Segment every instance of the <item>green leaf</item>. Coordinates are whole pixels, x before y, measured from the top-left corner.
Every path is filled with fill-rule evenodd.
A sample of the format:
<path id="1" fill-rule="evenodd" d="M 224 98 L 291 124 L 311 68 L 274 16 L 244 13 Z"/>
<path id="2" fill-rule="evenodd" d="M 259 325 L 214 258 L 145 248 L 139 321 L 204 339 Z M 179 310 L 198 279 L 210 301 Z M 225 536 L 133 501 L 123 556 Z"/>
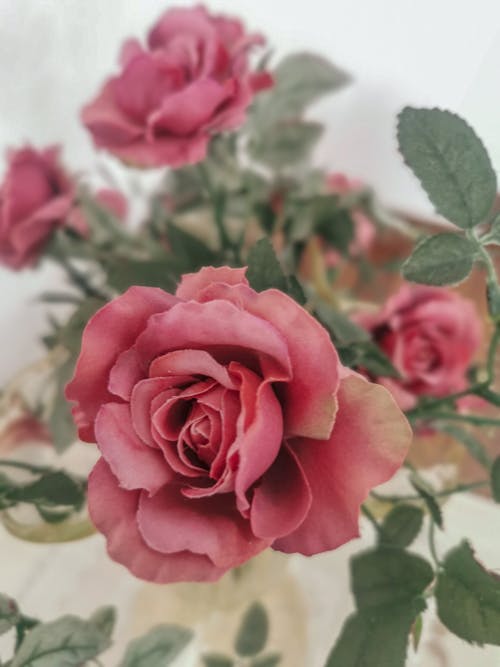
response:
<path id="1" fill-rule="evenodd" d="M 421 637 L 423 628 L 423 618 L 422 614 L 419 614 L 416 619 L 413 625 L 411 633 L 412 637 L 412 642 L 414 651 L 417 651 L 420 644 Z"/>
<path id="2" fill-rule="evenodd" d="M 338 197 L 329 195 L 314 198 L 313 203 L 313 227 L 314 231 L 324 238 L 328 243 L 336 248 L 344 254 L 348 253 L 349 247 L 354 237 L 354 224 L 350 212 L 347 210 L 339 207 Z"/>
<path id="3" fill-rule="evenodd" d="M 167 226 L 167 230 L 168 240 L 173 258 L 181 273 L 188 271 L 195 271 L 204 266 L 215 264 L 217 258 L 216 253 L 202 241 L 173 223 L 169 222 Z"/>
<path id="4" fill-rule="evenodd" d="M 329 331 L 335 343 L 341 345 L 348 345 L 354 343 L 369 341 L 370 337 L 369 333 L 364 329 L 353 322 L 345 315 L 341 312 L 334 309 L 324 302 L 318 302 L 315 307 L 315 312 L 319 320 Z"/>
<path id="5" fill-rule="evenodd" d="M 229 657 L 219 654 L 207 654 L 202 656 L 202 660 L 205 667 L 234 667 L 234 661 Z"/>
<path id="6" fill-rule="evenodd" d="M 367 341 L 345 345 L 338 345 L 337 350 L 344 365 L 354 368 L 358 368 L 368 372 L 375 377 L 390 377 L 399 378 L 400 374 L 382 350 L 372 341 Z"/>
<path id="7" fill-rule="evenodd" d="M 82 333 L 89 320 L 104 304 L 102 300 L 90 297 L 84 300 L 74 311 L 66 323 L 58 330 L 58 342 L 66 347 L 69 352 L 74 355 L 78 354 L 80 350 Z"/>
<path id="8" fill-rule="evenodd" d="M 420 557 L 397 548 L 383 546 L 355 556 L 351 561 L 351 577 L 352 589 L 358 609 L 369 607 L 377 607 L 388 604 L 397 604 L 410 601 L 415 598 L 424 591 L 434 578 L 434 574 L 431 566 L 427 561 Z"/>
<path id="9" fill-rule="evenodd" d="M 110 639 L 111 639 L 116 623 L 116 609 L 111 606 L 106 606 L 98 609 L 93 613 L 89 619 L 89 623 L 90 623 L 97 627 L 102 634 Z"/>
<path id="10" fill-rule="evenodd" d="M 247 260 L 247 269 L 246 276 L 252 288 L 259 292 L 271 288 L 275 288 L 287 293 L 288 285 L 287 279 L 279 263 L 272 246 L 268 238 L 262 238 L 250 250 Z"/>
<path id="11" fill-rule="evenodd" d="M 500 503 L 500 457 L 497 457 L 493 463 L 491 470 L 491 485 L 492 493 L 493 497 L 497 503 Z"/>
<path id="12" fill-rule="evenodd" d="M 471 643 L 500 645 L 500 577 L 486 570 L 474 557 L 473 551 L 469 544 L 465 541 L 447 554 L 437 580 L 436 595 L 438 615 L 443 624 L 454 634 Z"/>
<path id="13" fill-rule="evenodd" d="M 401 547 L 406 547 L 410 545 L 417 536 L 422 528 L 423 518 L 423 513 L 421 509 L 413 505 L 401 504 L 397 504 L 389 513 L 385 518 L 381 528 L 382 530 L 382 539 L 384 544 L 390 544 Z"/>
<path id="14" fill-rule="evenodd" d="M 494 321 L 498 321 L 500 316 L 500 287 L 497 282 L 492 280 L 488 280 L 487 285 L 487 297 L 488 309 L 491 316 Z"/>
<path id="15" fill-rule="evenodd" d="M 484 445 L 469 431 L 454 424 L 435 422 L 432 424 L 436 429 L 451 436 L 464 445 L 470 455 L 479 463 L 484 467 L 489 470 L 491 466 L 491 459 Z"/>
<path id="16" fill-rule="evenodd" d="M 15 601 L 5 595 L 0 594 L 0 635 L 6 633 L 18 623 L 20 617 L 17 605 Z"/>
<path id="17" fill-rule="evenodd" d="M 402 271 L 405 278 L 410 281 L 423 284 L 439 286 L 459 284 L 468 276 L 472 269 L 476 251 L 475 245 L 465 237 L 451 233 L 442 233 L 425 239 L 417 245 L 412 254 L 403 264 Z"/>
<path id="18" fill-rule="evenodd" d="M 287 279 L 288 286 L 287 291 L 290 296 L 302 306 L 306 304 L 307 300 L 305 293 L 298 279 L 293 275 L 289 275 Z"/>
<path id="19" fill-rule="evenodd" d="M 418 178 L 438 213 L 462 228 L 471 228 L 485 220 L 493 205 L 497 190 L 496 175 L 487 152 L 481 141 L 470 126 L 458 116 L 450 112 L 437 109 L 418 109 L 407 107 L 399 114 L 398 133 L 399 147 L 406 163 Z"/>
<path id="20" fill-rule="evenodd" d="M 271 654 L 267 654 L 256 658 L 251 661 L 249 667 L 274 667 L 281 663 L 282 654 L 276 653 Z"/>
<path id="21" fill-rule="evenodd" d="M 81 484 L 76 481 L 69 475 L 61 471 L 51 471 L 44 474 L 35 481 L 12 489 L 8 494 L 9 498 L 18 502 L 25 502 L 39 505 L 58 506 L 69 506 L 80 508 L 83 504 L 85 497 L 84 490 Z"/>
<path id="22" fill-rule="evenodd" d="M 323 127 L 320 123 L 291 119 L 280 123 L 254 137 L 249 143 L 248 148 L 249 152 L 254 159 L 275 169 L 279 169 L 289 167 L 306 160 L 323 132 Z"/>
<path id="23" fill-rule="evenodd" d="M 244 615 L 235 640 L 235 649 L 238 655 L 244 657 L 250 657 L 255 655 L 264 649 L 268 638 L 269 626 L 267 612 L 261 603 L 255 601 L 248 609 Z"/>
<path id="24" fill-rule="evenodd" d="M 418 601 L 376 607 L 358 612 L 350 616 L 345 623 L 339 637 L 326 662 L 325 667 L 405 667 L 409 634 L 417 616 L 425 607 L 425 603 L 419 599 Z"/>
<path id="25" fill-rule="evenodd" d="M 111 645 L 109 637 L 104 633 L 92 622 L 83 620 L 74 616 L 65 616 L 55 621 L 41 624 L 33 628 L 25 637 L 18 652 L 12 660 L 11 667 L 79 667 L 87 661 L 93 659 Z"/>
<path id="26" fill-rule="evenodd" d="M 418 480 L 411 476 L 410 482 L 425 503 L 432 519 L 439 528 L 443 529 L 443 519 L 441 510 L 439 505 L 435 498 Z"/>
<path id="27" fill-rule="evenodd" d="M 191 640 L 193 635 L 190 630 L 179 626 L 171 625 L 161 625 L 154 628 L 143 636 L 130 642 L 123 659 L 119 664 L 119 667 L 143 667 L 146 665 L 149 667 L 164 667 L 172 663 L 175 659 L 185 648 Z"/>
<path id="28" fill-rule="evenodd" d="M 282 118 L 300 117 L 308 105 L 318 100 L 325 95 L 339 89 L 347 84 L 351 80 L 348 75 L 324 58 L 310 53 L 297 53 L 284 58 L 278 65 L 273 73 L 275 85 L 268 93 L 261 93 L 257 102 L 257 112 L 256 123 L 259 129 L 274 123 Z"/>
<path id="29" fill-rule="evenodd" d="M 157 260 L 135 260 L 128 258 L 115 257 L 107 265 L 108 284 L 119 292 L 123 292 L 134 285 L 157 287 L 161 288 L 167 291 L 175 291 L 176 282 L 172 265 L 166 255 L 165 259 Z"/>

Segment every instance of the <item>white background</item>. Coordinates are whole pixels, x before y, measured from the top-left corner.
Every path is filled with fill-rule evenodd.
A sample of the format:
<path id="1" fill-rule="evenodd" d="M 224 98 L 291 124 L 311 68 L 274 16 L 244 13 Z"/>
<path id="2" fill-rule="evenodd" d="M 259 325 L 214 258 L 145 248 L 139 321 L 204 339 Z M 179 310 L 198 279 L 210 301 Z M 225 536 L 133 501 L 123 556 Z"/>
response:
<path id="1" fill-rule="evenodd" d="M 251 28 L 266 32 L 278 55 L 297 49 L 317 50 L 353 74 L 357 83 L 313 109 L 313 115 L 327 122 L 328 131 L 316 159 L 335 170 L 343 170 L 374 185 L 387 203 L 418 212 L 429 212 L 429 206 L 398 158 L 395 143 L 395 114 L 406 104 L 435 105 L 458 111 L 467 118 L 487 143 L 496 165 L 500 166 L 500 2 L 491 0 L 214 0 L 209 6 L 243 16 Z M 39 146 L 54 142 L 63 142 L 65 162 L 75 171 L 89 172 L 96 168 L 97 158 L 77 117 L 82 105 L 93 96 L 101 82 L 113 70 L 120 43 L 127 35 L 141 36 L 158 14 L 170 4 L 157 0 L 0 0 L 0 149 L 29 140 Z M 0 383 L 39 353 L 35 340 L 44 328 L 43 310 L 34 304 L 34 296 L 42 287 L 59 280 L 59 274 L 46 265 L 40 271 L 15 273 L 0 269 Z M 458 667 L 461 655 L 465 664 L 490 665 L 486 652 L 470 654 L 464 644 L 454 643 L 449 664 Z M 447 531 L 461 529 L 468 513 L 462 509 L 461 514 L 451 518 Z M 485 554 L 489 565 L 498 567 L 493 552 Z M 485 524 L 478 532 L 488 544 L 488 529 Z M 26 576 L 19 571 L 22 585 Z"/>
<path id="2" fill-rule="evenodd" d="M 412 178 L 402 166 L 395 147 L 395 115 L 404 104 L 438 105 L 458 111 L 467 117 L 487 143 L 496 164 L 500 166 L 500 2 L 494 0 L 256 0 L 213 0 L 209 6 L 244 17 L 250 28 L 265 32 L 278 55 L 299 49 L 316 50 L 351 72 L 356 81 L 350 88 L 320 103 L 311 113 L 326 122 L 329 130 L 317 154 L 318 162 L 362 178 L 374 186 L 388 203 L 419 212 L 428 212 L 428 205 Z M 63 142 L 65 161 L 72 169 L 85 172 L 95 170 L 97 158 L 78 117 L 81 106 L 93 96 L 104 78 L 114 69 L 120 44 L 127 35 L 142 36 L 161 11 L 173 4 L 160 0 L 0 0 L 0 149 L 29 140 L 39 146 L 54 142 Z M 0 332 L 0 382 L 8 377 L 25 361 L 33 360 L 40 353 L 35 340 L 44 327 L 43 311 L 32 300 L 43 285 L 59 281 L 59 274 L 46 265 L 41 271 L 14 274 L 0 268 L 1 327 Z"/>

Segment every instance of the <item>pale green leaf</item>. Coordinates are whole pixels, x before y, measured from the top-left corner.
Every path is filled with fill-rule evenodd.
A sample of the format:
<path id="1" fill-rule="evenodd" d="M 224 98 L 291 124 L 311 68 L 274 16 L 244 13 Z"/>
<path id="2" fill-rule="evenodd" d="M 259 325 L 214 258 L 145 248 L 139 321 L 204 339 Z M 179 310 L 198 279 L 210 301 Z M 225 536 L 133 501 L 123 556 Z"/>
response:
<path id="1" fill-rule="evenodd" d="M 460 283 L 468 276 L 472 269 L 476 251 L 475 245 L 465 237 L 451 233 L 442 233 L 425 239 L 417 245 L 412 254 L 403 265 L 402 270 L 404 276 L 407 280 L 418 283 L 437 286 L 454 285 Z"/>
<path id="2" fill-rule="evenodd" d="M 185 648 L 191 640 L 193 635 L 191 630 L 179 626 L 171 625 L 161 625 L 154 628 L 144 635 L 130 642 L 123 659 L 119 664 L 119 667 L 160 667 L 165 667 L 171 664 L 175 659 Z"/>
<path id="3" fill-rule="evenodd" d="M 235 642 L 235 649 L 238 655 L 245 657 L 254 656 L 264 649 L 267 641 L 269 629 L 269 623 L 267 614 L 265 609 L 261 603 L 255 602 L 248 608 L 243 617 Z"/>

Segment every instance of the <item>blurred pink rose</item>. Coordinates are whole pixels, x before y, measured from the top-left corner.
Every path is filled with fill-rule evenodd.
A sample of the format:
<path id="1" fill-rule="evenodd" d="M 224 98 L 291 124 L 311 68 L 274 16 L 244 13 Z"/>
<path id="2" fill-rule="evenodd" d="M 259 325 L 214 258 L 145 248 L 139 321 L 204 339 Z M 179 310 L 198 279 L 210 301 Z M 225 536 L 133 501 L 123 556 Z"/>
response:
<path id="1" fill-rule="evenodd" d="M 9 152 L 7 172 L 0 190 L 0 262 L 13 269 L 20 269 L 34 264 L 41 254 L 43 246 L 48 240 L 53 231 L 64 224 L 73 203 L 75 191 L 73 182 L 59 165 L 59 147 L 51 147 L 41 150 L 27 146 Z"/>
<path id="2" fill-rule="evenodd" d="M 449 290 L 442 288 L 404 285 L 377 314 L 361 314 L 358 318 L 359 323 L 369 330 L 377 343 L 390 359 L 401 375 L 401 379 L 379 378 L 379 382 L 389 389 L 402 409 L 406 410 L 414 407 L 419 396 L 425 395 L 437 397 L 461 391 L 467 386 L 466 373 L 480 347 L 482 335 L 481 321 L 472 302 Z"/>
<path id="3" fill-rule="evenodd" d="M 83 334 L 81 354 L 65 396 L 76 403 L 74 413 L 82 439 L 97 442 L 102 456 L 89 477 L 89 511 L 96 526 L 107 538 L 109 555 L 141 578 L 158 582 L 186 580 L 213 580 L 270 546 L 281 551 L 311 554 L 333 549 L 358 535 L 359 508 L 371 488 L 390 478 L 403 462 L 411 436 L 408 423 L 387 391 L 342 367 L 326 330 L 296 302 L 275 288 L 257 294 L 247 283 L 245 269 L 207 268 L 183 277 L 175 296 L 156 288 L 134 287 L 101 309 L 89 322 Z"/>
<path id="4" fill-rule="evenodd" d="M 354 208 L 350 212 L 352 220 L 354 224 L 354 237 L 349 246 L 349 254 L 353 257 L 357 257 L 364 254 L 371 248 L 376 236 L 376 228 L 374 223 L 362 210 Z M 327 185 L 329 190 L 332 194 L 345 195 L 362 191 L 365 187 L 361 181 L 354 179 L 350 179 L 342 173 L 332 173 L 327 178 Z M 328 266 L 334 268 L 342 258 L 336 249 L 328 247 L 325 252 L 325 259 Z"/>
<path id="5" fill-rule="evenodd" d="M 205 8 L 199 6 L 194 8 L 173 8 L 164 14 L 150 32 L 146 50 L 135 40 L 127 42 L 122 50 L 120 74 L 108 80 L 95 100 L 84 108 L 82 118 L 93 137 L 96 146 L 107 149 L 123 160 L 137 166 L 150 167 L 165 165 L 177 167 L 204 160 L 211 134 L 240 127 L 255 92 L 272 84 L 267 73 L 252 73 L 249 68 L 248 51 L 254 45 L 263 43 L 262 36 L 245 34 L 242 24 L 237 20 L 209 14 Z"/>

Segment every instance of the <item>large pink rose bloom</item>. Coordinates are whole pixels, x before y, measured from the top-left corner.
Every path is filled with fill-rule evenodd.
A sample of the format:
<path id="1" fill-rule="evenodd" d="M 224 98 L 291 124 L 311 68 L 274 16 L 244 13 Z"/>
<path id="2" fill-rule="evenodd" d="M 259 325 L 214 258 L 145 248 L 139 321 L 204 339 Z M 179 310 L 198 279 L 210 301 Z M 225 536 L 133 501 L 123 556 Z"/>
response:
<path id="1" fill-rule="evenodd" d="M 240 127 L 245 118 L 245 112 L 257 90 L 272 85 L 268 74 L 250 72 L 248 60 L 249 47 L 263 42 L 261 36 L 245 34 L 241 22 L 226 17 L 212 16 L 202 6 L 188 9 L 177 8 L 168 10 L 151 30 L 146 50 L 137 41 L 130 41 L 125 44 L 121 58 L 121 72 L 106 83 L 96 99 L 84 108 L 82 116 L 84 123 L 91 132 L 96 146 L 107 149 L 123 160 L 139 166 L 150 167 L 165 165 L 177 167 L 204 160 L 211 134 Z"/>
<path id="2" fill-rule="evenodd" d="M 326 330 L 298 304 L 280 291 L 272 289 L 259 293 L 250 288 L 243 269 L 209 268 L 184 276 L 175 296 L 155 288 L 133 287 L 100 310 L 87 324 L 74 377 L 66 389 L 67 398 L 75 402 L 74 414 L 83 440 L 96 441 L 102 456 L 89 477 L 88 495 L 90 514 L 95 525 L 106 537 L 110 556 L 142 578 L 153 581 L 213 580 L 270 546 L 281 551 L 312 554 L 335 548 L 358 535 L 358 509 L 372 487 L 389 479 L 403 462 L 411 437 L 409 425 L 388 391 L 342 368 Z"/>
<path id="3" fill-rule="evenodd" d="M 401 379 L 381 378 L 377 380 L 391 391 L 402 409 L 406 410 L 414 407 L 419 397 L 424 395 L 438 397 L 461 391 L 467 387 L 466 373 L 479 349 L 482 336 L 481 322 L 473 303 L 456 293 L 443 288 L 404 285 L 377 314 L 360 314 L 358 322 L 370 331 L 374 339 L 390 359 L 401 375 Z"/>
<path id="4" fill-rule="evenodd" d="M 58 163 L 59 150 L 56 146 L 40 150 L 27 146 L 9 152 L 7 171 L 0 189 L 0 262 L 13 269 L 20 269 L 34 264 L 54 229 L 64 224 L 74 201 L 74 185 Z"/>

